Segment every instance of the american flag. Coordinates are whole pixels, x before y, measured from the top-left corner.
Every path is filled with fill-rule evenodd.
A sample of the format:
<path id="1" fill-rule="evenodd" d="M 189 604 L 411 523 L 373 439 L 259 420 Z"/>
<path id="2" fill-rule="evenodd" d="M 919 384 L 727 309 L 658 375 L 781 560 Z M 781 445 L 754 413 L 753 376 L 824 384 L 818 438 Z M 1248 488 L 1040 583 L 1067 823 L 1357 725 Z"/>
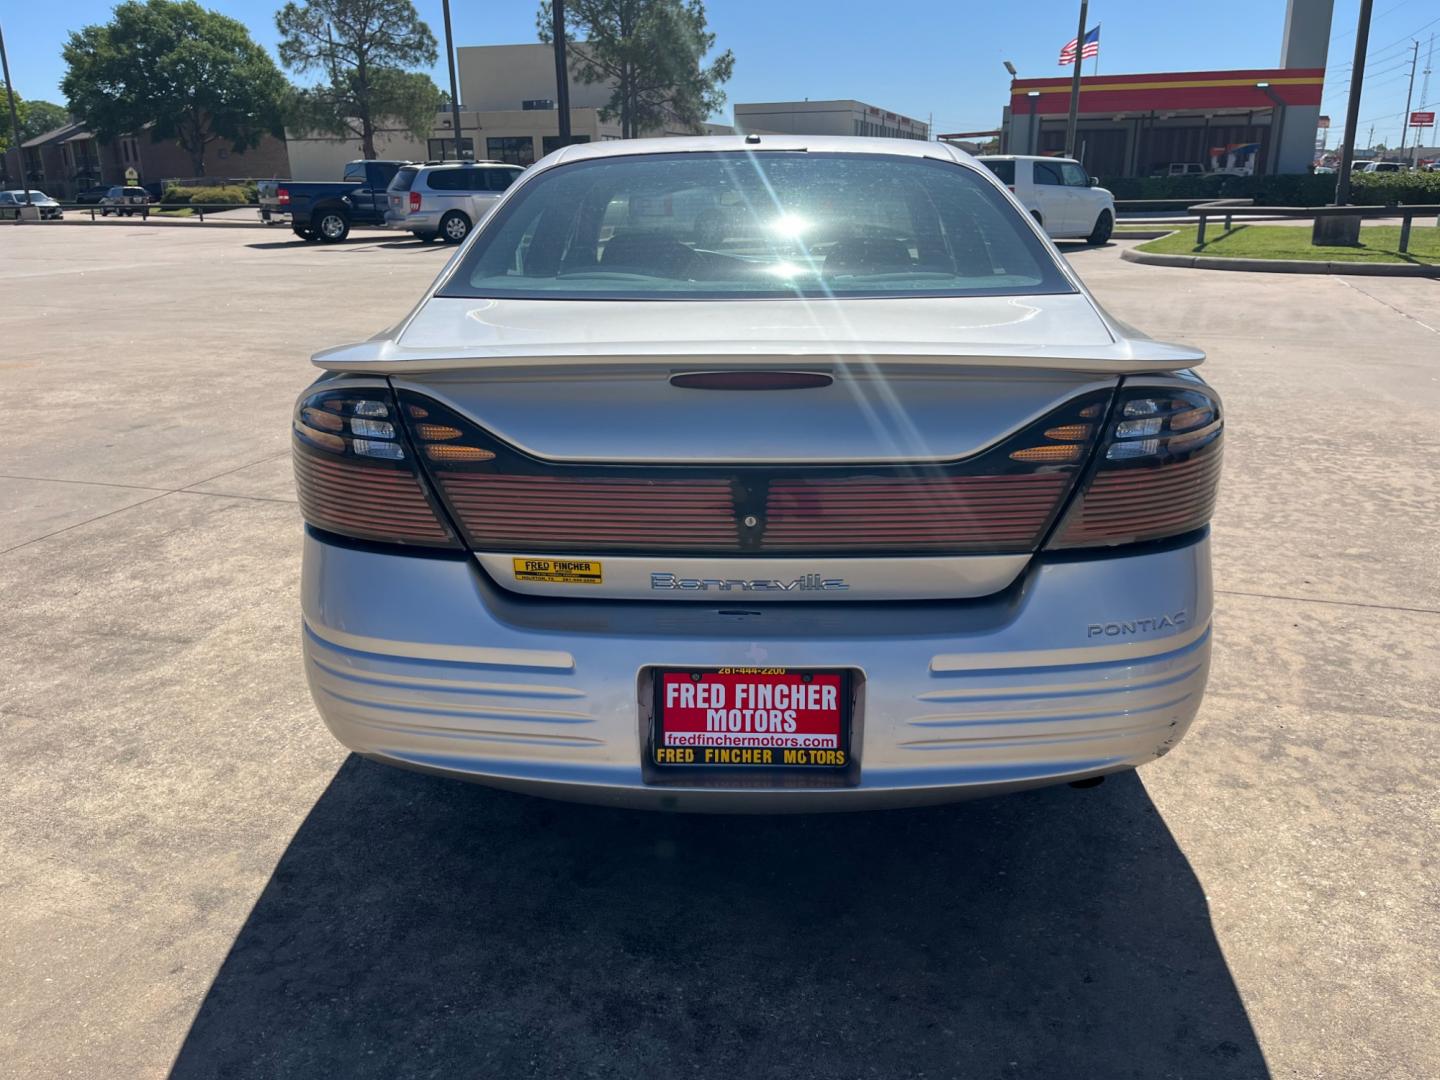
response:
<path id="1" fill-rule="evenodd" d="M 1100 28 L 1099 24 L 1085 34 L 1081 55 L 1081 59 L 1088 59 L 1098 56 Z M 1075 62 L 1076 58 L 1077 40 L 1072 39 L 1061 50 L 1059 60 L 1061 67 Z"/>

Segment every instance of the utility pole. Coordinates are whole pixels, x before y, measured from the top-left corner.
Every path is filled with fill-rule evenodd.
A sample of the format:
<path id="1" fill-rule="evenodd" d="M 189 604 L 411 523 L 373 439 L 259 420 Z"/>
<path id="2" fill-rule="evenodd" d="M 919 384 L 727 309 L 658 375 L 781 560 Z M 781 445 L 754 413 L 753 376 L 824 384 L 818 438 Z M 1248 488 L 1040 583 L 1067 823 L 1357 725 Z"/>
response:
<path id="1" fill-rule="evenodd" d="M 1075 158 L 1075 154 L 1078 122 L 1078 113 L 1084 41 L 1086 30 L 1088 0 L 1081 0 L 1079 11 L 1079 26 L 1076 38 L 1076 49 L 1069 107 L 1065 151 L 1067 157 Z"/>
<path id="2" fill-rule="evenodd" d="M 15 94 L 8 67 L 8 59 L 4 48 L 3 30 L 0 30 L 0 70 L 3 70 L 4 80 L 6 84 L 12 133 L 22 186 L 25 190 L 25 201 L 27 206 L 32 205 L 32 199 L 25 170 L 24 157 L 21 141 Z"/>
<path id="3" fill-rule="evenodd" d="M 449 0 L 443 0 L 443 17 L 449 74 L 452 118 L 455 153 L 455 160 L 464 160 L 461 148 L 461 104 L 459 96 L 456 69 L 455 50 L 453 42 Z M 471 158 L 476 158 L 472 152 Z"/>
<path id="4" fill-rule="evenodd" d="M 1402 161 L 1404 160 L 1406 142 L 1410 121 L 1410 114 L 1418 56 L 1418 50 L 1419 44 L 1418 40 L 1412 40 L 1412 63 L 1407 92 L 1407 96 L 1403 119 L 1399 154 Z"/>
<path id="5" fill-rule="evenodd" d="M 558 112 L 558 140 L 561 147 L 569 146 L 572 138 L 569 99 L 564 0 L 552 0 L 552 31 L 556 77 L 556 105 Z"/>
<path id="6" fill-rule="evenodd" d="M 1356 39 L 1341 157 L 1340 170 L 1337 183 L 1335 206 L 1345 205 L 1349 199 L 1355 137 L 1371 19 L 1373 0 L 1361 0 L 1356 33 Z"/>

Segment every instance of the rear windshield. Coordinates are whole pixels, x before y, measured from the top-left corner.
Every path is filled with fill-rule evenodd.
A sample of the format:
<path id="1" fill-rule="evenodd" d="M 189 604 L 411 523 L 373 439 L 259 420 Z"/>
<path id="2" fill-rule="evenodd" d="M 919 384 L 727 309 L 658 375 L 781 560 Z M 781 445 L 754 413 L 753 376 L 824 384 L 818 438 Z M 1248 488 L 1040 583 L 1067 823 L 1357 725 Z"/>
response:
<path id="1" fill-rule="evenodd" d="M 439 295 L 473 297 L 676 299 L 1009 295 L 1074 291 L 1044 246 L 996 187 L 967 167 L 937 160 L 873 154 L 706 152 L 593 159 L 554 167 L 522 186 L 475 241 Z"/>
<path id="2" fill-rule="evenodd" d="M 403 192 L 409 192 L 420 169 L 413 167 L 401 167 L 389 185 L 389 190 Z"/>
<path id="3" fill-rule="evenodd" d="M 982 164 L 995 174 L 1000 181 L 1008 185 L 1013 185 L 1015 181 L 1015 165 L 1014 161 L 982 161 Z"/>

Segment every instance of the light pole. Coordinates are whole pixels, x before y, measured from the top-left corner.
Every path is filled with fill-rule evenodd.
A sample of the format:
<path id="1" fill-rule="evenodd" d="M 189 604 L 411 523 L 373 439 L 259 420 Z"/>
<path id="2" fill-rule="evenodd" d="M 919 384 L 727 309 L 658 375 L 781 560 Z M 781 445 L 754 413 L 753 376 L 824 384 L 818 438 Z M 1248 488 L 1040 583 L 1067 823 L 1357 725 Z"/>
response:
<path id="1" fill-rule="evenodd" d="M 1418 40 L 1412 40 L 1412 62 L 1407 93 L 1406 105 L 1402 122 L 1402 128 L 1399 152 L 1400 159 L 1403 164 L 1405 156 L 1405 149 L 1409 125 L 1415 75 L 1418 57 Z"/>
<path id="2" fill-rule="evenodd" d="M 1007 151 L 1015 120 L 1012 106 L 1007 106 L 1010 122 L 1007 126 L 1002 122 L 1000 149 L 1002 154 Z M 1015 67 L 1011 61 L 1005 59 L 1002 64 L 1011 77 L 1011 93 L 1013 101 L 1014 83 L 1018 74 Z"/>
<path id="3" fill-rule="evenodd" d="M 1078 123 L 1078 113 L 1084 45 L 1086 30 L 1088 0 L 1081 0 L 1079 14 L 1079 25 L 1076 38 L 1076 45 L 1067 128 L 1065 150 L 1066 157 L 1076 159 L 1075 153 Z"/>
<path id="4" fill-rule="evenodd" d="M 8 68 L 8 58 L 5 51 L 3 35 L 3 30 L 0 30 L 0 69 L 3 73 L 7 89 L 8 102 L 12 132 L 22 186 L 25 190 L 25 202 L 27 206 L 33 205 L 28 185 L 29 181 L 25 169 L 23 150 L 21 146 L 20 130 L 15 95 Z"/>
<path id="5" fill-rule="evenodd" d="M 453 130 L 456 160 L 464 160 L 461 148 L 461 103 L 459 98 L 456 71 L 455 50 L 452 36 L 449 0 L 443 0 L 443 15 L 447 57 L 449 72 Z"/>
<path id="6" fill-rule="evenodd" d="M 1340 207 L 1349 201 L 1351 170 L 1354 151 L 1355 137 L 1366 56 L 1373 0 L 1361 0 L 1356 35 L 1356 42 L 1352 67 L 1352 74 L 1342 146 L 1340 170 L 1337 183 L 1335 205 Z"/>
<path id="7" fill-rule="evenodd" d="M 561 147 L 569 146 L 572 137 L 569 101 L 564 0 L 552 0 L 552 31 L 556 77 L 556 105 L 558 112 L 558 140 Z"/>

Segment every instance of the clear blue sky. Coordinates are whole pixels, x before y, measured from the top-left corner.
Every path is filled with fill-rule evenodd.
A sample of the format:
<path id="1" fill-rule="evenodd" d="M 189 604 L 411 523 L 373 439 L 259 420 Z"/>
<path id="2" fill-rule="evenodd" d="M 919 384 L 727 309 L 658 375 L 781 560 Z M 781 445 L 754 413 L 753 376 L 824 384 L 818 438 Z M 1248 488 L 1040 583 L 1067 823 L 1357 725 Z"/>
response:
<path id="1" fill-rule="evenodd" d="M 1073 0 L 986 3 L 949 0 L 867 0 L 710 0 L 707 6 L 719 48 L 732 48 L 738 61 L 727 91 L 730 102 L 811 98 L 855 98 L 924 119 L 932 115 L 939 132 L 974 130 L 996 127 L 1009 85 L 1001 61 L 1010 58 L 1024 77 L 1066 74 L 1055 62 L 1061 45 L 1073 36 L 1079 5 Z M 1264 67 L 1277 65 L 1286 0 L 1208 0 L 1204 3 L 1167 3 L 1154 0 L 1092 0 L 1090 23 L 1102 23 L 1101 73 Z M 1421 37 L 1420 68 L 1424 68 L 1429 34 L 1440 33 L 1440 4 L 1435 0 L 1376 0 L 1360 127 L 1361 143 L 1373 121 L 1376 140 L 1396 145 L 1405 101 L 1410 35 Z M 21 0 L 0 5 L 13 78 L 21 95 L 63 102 L 57 87 L 65 71 L 59 52 L 70 30 L 107 19 L 112 0 Z M 534 0 L 451 0 L 458 45 L 535 41 Z M 1336 0 L 1325 107 L 1336 139 L 1343 122 L 1358 0 Z M 274 51 L 276 0 L 208 0 L 208 5 L 245 23 L 257 41 Z M 442 36 L 441 0 L 416 0 L 422 17 Z M 1440 73 L 1432 76 L 1428 105 L 1440 101 Z M 443 56 L 433 75 L 442 87 L 446 82 Z"/>

